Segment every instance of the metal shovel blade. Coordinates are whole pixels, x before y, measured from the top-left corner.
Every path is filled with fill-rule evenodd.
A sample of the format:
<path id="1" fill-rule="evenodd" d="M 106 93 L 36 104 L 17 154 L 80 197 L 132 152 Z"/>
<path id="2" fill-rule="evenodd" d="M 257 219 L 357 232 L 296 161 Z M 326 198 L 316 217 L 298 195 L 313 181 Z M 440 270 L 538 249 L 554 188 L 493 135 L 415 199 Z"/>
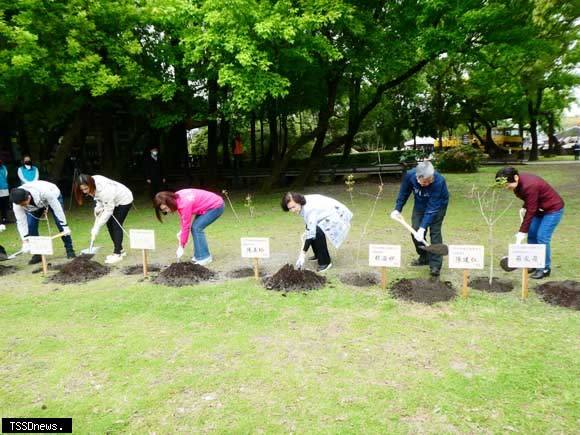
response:
<path id="1" fill-rule="evenodd" d="M 18 251 L 13 254 L 12 254 L 6 258 L 9 260 L 13 259 L 22 254 L 24 252 L 21 250 L 19 251 Z"/>
<path id="2" fill-rule="evenodd" d="M 448 246 L 444 244 L 432 244 L 430 245 L 425 245 L 420 247 L 420 249 L 424 250 L 427 252 L 443 256 L 447 256 L 449 252 Z"/>
<path id="3" fill-rule="evenodd" d="M 84 257 L 87 258 L 92 258 L 100 249 L 100 247 L 89 247 L 89 248 L 81 250 L 80 254 Z"/>
<path id="4" fill-rule="evenodd" d="M 517 269 L 518 268 L 510 267 L 508 265 L 508 258 L 509 257 L 505 256 L 501 258 L 500 262 L 500 266 L 503 270 L 507 272 L 511 272 Z"/>

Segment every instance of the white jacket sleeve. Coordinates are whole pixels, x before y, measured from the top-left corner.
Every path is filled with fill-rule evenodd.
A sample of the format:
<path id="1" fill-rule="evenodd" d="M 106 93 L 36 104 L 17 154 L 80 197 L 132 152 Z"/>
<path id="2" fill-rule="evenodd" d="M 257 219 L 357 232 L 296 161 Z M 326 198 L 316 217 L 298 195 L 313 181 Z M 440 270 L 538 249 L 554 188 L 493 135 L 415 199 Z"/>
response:
<path id="1" fill-rule="evenodd" d="M 22 239 L 28 235 L 28 224 L 27 219 L 26 212 L 24 208 L 17 204 L 13 204 L 13 210 L 15 217 L 17 221 L 17 228 L 20 235 Z"/>
<path id="2" fill-rule="evenodd" d="M 20 180 L 22 184 L 24 184 L 28 182 L 24 177 L 22 173 L 22 167 L 19 167 L 17 172 L 19 180 Z"/>

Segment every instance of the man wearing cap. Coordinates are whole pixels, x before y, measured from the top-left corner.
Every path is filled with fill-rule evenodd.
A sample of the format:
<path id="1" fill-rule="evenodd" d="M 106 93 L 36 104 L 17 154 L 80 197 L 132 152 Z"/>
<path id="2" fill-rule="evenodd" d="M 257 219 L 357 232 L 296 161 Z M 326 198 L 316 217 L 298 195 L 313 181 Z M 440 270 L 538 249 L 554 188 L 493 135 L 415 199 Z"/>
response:
<path id="1" fill-rule="evenodd" d="M 421 249 L 424 245 L 426 231 L 429 227 L 431 244 L 443 244 L 441 229 L 449 201 L 449 194 L 444 177 L 436 171 L 430 161 L 423 161 L 404 175 L 396 202 L 395 210 L 391 211 L 391 217 L 397 220 L 412 191 L 414 198 L 414 205 L 412 215 L 412 227 L 417 231 L 412 239 L 419 257 L 412 261 L 411 265 L 416 266 L 429 265 L 431 276 L 439 276 L 443 261 L 442 256 Z"/>
<path id="2" fill-rule="evenodd" d="M 63 203 L 63 198 L 59 189 L 55 184 L 45 181 L 38 180 L 24 184 L 18 188 L 12 189 L 10 196 L 10 200 L 13 204 L 13 209 L 17 222 L 17 227 L 23 241 L 22 250 L 25 253 L 30 251 L 26 237 L 39 235 L 38 230 L 39 221 L 46 212 L 50 210 L 52 214 L 58 230 L 64 234 L 61 238 L 64 244 L 68 258 L 74 258 L 75 254 L 72 243 L 71 233 L 66 220 Z M 41 261 L 41 255 L 33 255 L 28 264 L 35 264 Z"/>

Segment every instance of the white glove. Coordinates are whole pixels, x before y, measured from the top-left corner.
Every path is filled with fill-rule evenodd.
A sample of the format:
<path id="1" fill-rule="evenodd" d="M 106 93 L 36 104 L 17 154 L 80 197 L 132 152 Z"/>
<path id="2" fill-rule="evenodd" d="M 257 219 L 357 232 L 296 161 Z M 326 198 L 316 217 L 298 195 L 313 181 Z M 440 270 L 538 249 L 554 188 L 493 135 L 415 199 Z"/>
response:
<path id="1" fill-rule="evenodd" d="M 516 244 L 522 244 L 522 242 L 526 239 L 527 235 L 527 233 L 518 232 L 515 236 L 516 238 Z"/>
<path id="2" fill-rule="evenodd" d="M 99 217 L 102 213 L 104 209 L 103 207 L 98 207 L 98 206 L 94 208 L 94 215 L 95 217 Z"/>
<path id="3" fill-rule="evenodd" d="M 179 246 L 176 251 L 176 255 L 177 259 L 180 259 L 184 254 L 184 248 L 181 246 Z"/>
<path id="4" fill-rule="evenodd" d="M 390 217 L 395 220 L 399 220 L 401 215 L 401 214 L 398 210 L 394 210 L 390 213 Z"/>
<path id="5" fill-rule="evenodd" d="M 91 230 L 90 234 L 91 236 L 91 240 L 93 241 L 95 240 L 97 236 L 99 231 L 99 227 L 95 225 Z"/>
<path id="6" fill-rule="evenodd" d="M 303 251 L 302 250 L 295 264 L 296 268 L 299 269 L 303 269 L 305 261 L 305 252 Z"/>
<path id="7" fill-rule="evenodd" d="M 425 242 L 425 228 L 420 227 L 413 236 L 417 242 Z"/>
<path id="8" fill-rule="evenodd" d="M 520 221 L 524 221 L 523 220 L 527 211 L 525 208 L 521 208 L 519 211 Z"/>
<path id="9" fill-rule="evenodd" d="M 71 231 L 69 227 L 65 225 L 65 226 L 62 227 L 62 230 L 63 236 L 67 236 L 71 235 Z"/>
<path id="10" fill-rule="evenodd" d="M 2 232 L 6 230 L 6 226 L 4 224 L 0 224 L 0 232 Z"/>
<path id="11" fill-rule="evenodd" d="M 22 245 L 21 249 L 22 253 L 29 253 L 30 251 L 30 245 L 28 241 L 26 240 L 24 240 L 22 244 Z"/>

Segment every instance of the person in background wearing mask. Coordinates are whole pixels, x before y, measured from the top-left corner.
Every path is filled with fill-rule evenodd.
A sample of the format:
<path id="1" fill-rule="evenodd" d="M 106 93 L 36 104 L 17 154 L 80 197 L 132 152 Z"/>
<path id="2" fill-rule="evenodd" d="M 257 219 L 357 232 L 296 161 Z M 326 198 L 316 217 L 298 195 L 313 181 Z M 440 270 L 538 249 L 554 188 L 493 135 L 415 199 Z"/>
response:
<path id="1" fill-rule="evenodd" d="M 22 185 L 30 182 L 39 180 L 39 171 L 37 167 L 32 165 L 32 160 L 29 155 L 25 155 L 23 159 L 23 166 L 19 167 L 17 174 L 19 178 Z"/>
<path id="2" fill-rule="evenodd" d="M 0 158 L 0 224 L 4 224 L 9 223 L 8 218 L 9 190 L 8 179 L 8 171 L 2 160 Z"/>
<path id="3" fill-rule="evenodd" d="M 150 186 L 150 192 L 151 198 L 154 198 L 157 193 L 165 189 L 166 178 L 165 177 L 163 171 L 162 163 L 159 156 L 159 148 L 156 146 L 151 147 L 149 155 L 144 158 L 144 173 L 146 181 Z"/>
<path id="4" fill-rule="evenodd" d="M 70 229 L 69 229 L 64 211 L 63 198 L 59 189 L 55 184 L 45 181 L 38 180 L 22 185 L 21 187 L 12 189 L 10 196 L 10 200 L 13 204 L 13 209 L 17 222 L 17 227 L 23 242 L 22 249 L 23 252 L 30 252 L 30 249 L 27 238 L 30 236 L 39 236 L 38 232 L 39 220 L 50 210 L 52 214 L 58 230 L 63 233 L 62 240 L 66 250 L 67 258 L 75 258 L 75 253 L 73 247 Z M 35 264 L 42 261 L 41 255 L 33 255 L 28 264 Z"/>

